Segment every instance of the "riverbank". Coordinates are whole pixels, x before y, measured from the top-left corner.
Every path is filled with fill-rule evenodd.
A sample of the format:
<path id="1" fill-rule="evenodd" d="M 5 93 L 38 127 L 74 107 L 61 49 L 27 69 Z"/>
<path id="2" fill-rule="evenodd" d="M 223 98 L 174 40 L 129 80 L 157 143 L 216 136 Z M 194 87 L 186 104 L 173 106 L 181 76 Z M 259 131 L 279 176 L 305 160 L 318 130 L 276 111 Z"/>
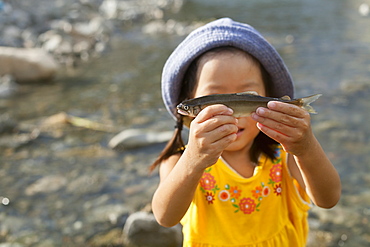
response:
<path id="1" fill-rule="evenodd" d="M 180 10 L 183 4 L 184 0 L 165 0 L 161 1 L 145 0 L 131 1 L 109 0 L 77 0 L 55 1 L 44 0 L 28 1 L 15 0 L 9 1 L 1 0 L 0 5 L 0 46 L 20 47 L 31 48 L 40 48 L 54 55 L 58 62 L 64 65 L 73 66 L 81 61 L 87 61 L 90 57 L 94 57 L 98 56 L 105 51 L 109 50 L 109 44 L 112 34 L 123 31 L 122 28 L 129 27 L 138 23 L 147 23 L 153 20 L 162 20 L 166 11 L 175 12 Z"/>
<path id="2" fill-rule="evenodd" d="M 317 0 L 306 2 L 291 0 L 278 4 L 273 1 L 214 1 L 211 5 L 205 0 L 188 1 L 178 10 L 174 1 L 146 1 L 148 6 L 137 4 L 145 1 L 90 0 L 40 1 L 3 0 L 2 3 L 12 4 L 12 11 L 0 16 L 2 24 L 0 32 L 10 26 L 22 27 L 22 18 L 17 15 L 17 8 L 30 15 L 28 29 L 33 33 L 34 47 L 43 49 L 62 40 L 70 43 L 66 46 L 74 47 L 79 41 L 69 30 L 79 29 L 80 23 L 83 31 L 93 27 L 92 19 L 97 18 L 107 27 L 101 36 L 87 37 L 93 42 L 108 33 L 104 49 L 96 51 L 95 45 L 86 53 L 69 53 L 48 51 L 61 65 L 59 73 L 52 82 L 22 83 L 9 88 L 10 94 L 0 98 L 0 246 L 34 247 L 57 246 L 127 246 L 123 239 L 128 235 L 144 236 L 137 239 L 154 242 L 153 238 L 160 240 L 171 234 L 171 240 L 178 241 L 177 231 L 163 232 L 154 223 L 148 205 L 159 180 L 156 172 L 149 176 L 148 168 L 165 144 L 151 141 L 152 145 L 146 146 L 136 139 L 136 147 L 130 149 L 110 142 L 120 131 L 129 130 L 121 141 L 140 136 L 133 130 L 142 129 L 157 133 L 166 133 L 173 130 L 174 123 L 163 107 L 160 91 L 160 74 L 165 59 L 183 36 L 198 24 L 192 21 L 204 21 L 222 14 L 257 25 L 282 54 L 297 81 L 296 96 L 318 93 L 324 94 L 314 105 L 319 114 L 312 116 L 313 128 L 318 138 L 342 177 L 343 193 L 340 203 L 333 209 L 325 210 L 315 207 L 311 210 L 309 219 L 311 230 L 308 246 L 367 246 L 369 239 L 370 203 L 369 199 L 370 173 L 369 145 L 370 130 L 368 124 L 370 107 L 368 98 L 370 94 L 369 53 L 368 16 L 359 16 L 357 2 L 324 2 Z M 60 35 L 44 43 L 40 38 L 49 32 Z M 20 48 L 27 40 L 25 34 L 18 39 Z M 137 10 L 123 11 L 128 6 L 136 6 Z M 4 81 L 11 85 L 12 79 L 5 76 Z M 146 226 L 152 226 L 150 239 Z M 137 227 L 129 230 L 127 222 Z M 0 39 L 13 36 L 1 34 Z M 54 49 L 61 49 L 60 42 Z M 146 18 L 145 11 L 152 13 Z"/>

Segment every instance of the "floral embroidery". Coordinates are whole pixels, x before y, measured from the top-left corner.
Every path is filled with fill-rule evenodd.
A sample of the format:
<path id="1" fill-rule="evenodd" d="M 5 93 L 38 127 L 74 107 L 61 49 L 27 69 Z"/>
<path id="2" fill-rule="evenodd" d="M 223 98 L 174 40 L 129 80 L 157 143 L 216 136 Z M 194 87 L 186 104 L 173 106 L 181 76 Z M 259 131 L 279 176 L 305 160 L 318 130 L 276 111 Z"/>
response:
<path id="1" fill-rule="evenodd" d="M 213 176 L 209 173 L 205 172 L 202 177 L 200 181 L 201 187 L 205 190 L 212 190 L 215 186 L 216 182 L 214 178 L 214 176 Z"/>
<path id="2" fill-rule="evenodd" d="M 213 194 L 211 193 L 213 192 L 207 192 L 205 196 L 207 201 L 208 201 L 208 204 L 213 204 L 213 202 L 215 199 Z"/>
<path id="3" fill-rule="evenodd" d="M 261 195 L 262 197 L 262 188 L 263 190 L 262 186 L 257 186 L 255 190 L 252 190 L 253 198 L 254 196 L 257 200 Z"/>
<path id="4" fill-rule="evenodd" d="M 277 196 L 281 195 L 282 191 L 281 183 L 280 183 L 282 180 L 282 168 L 281 159 L 277 159 L 274 163 L 273 167 L 270 170 L 270 176 L 269 183 L 267 184 L 271 184 L 274 190 L 274 192 L 276 195 Z M 280 148 L 278 151 L 274 151 L 277 152 L 280 154 Z"/>
<path id="5" fill-rule="evenodd" d="M 275 164 L 270 170 L 270 176 L 272 181 L 276 183 L 281 182 L 282 178 L 282 166 L 279 162 L 278 164 Z"/>
<path id="6" fill-rule="evenodd" d="M 223 190 L 219 192 L 219 196 L 218 196 L 221 201 L 228 201 L 230 198 L 230 194 L 227 190 Z"/>
<path id="7" fill-rule="evenodd" d="M 253 199 L 249 198 L 243 198 L 242 200 L 241 198 L 239 205 L 239 209 L 245 214 L 250 214 L 255 211 L 256 205 Z"/>
<path id="8" fill-rule="evenodd" d="M 237 186 L 234 186 L 230 187 L 231 198 L 232 197 L 234 198 L 237 199 L 239 198 L 241 194 L 241 190 L 240 189 L 239 190 Z"/>
<path id="9" fill-rule="evenodd" d="M 274 188 L 274 192 L 277 196 L 281 195 L 282 191 L 282 189 L 281 184 L 276 184 Z"/>
<path id="10" fill-rule="evenodd" d="M 227 184 L 222 186 L 225 189 L 220 189 L 220 184 L 218 184 L 215 178 L 211 173 L 212 167 L 205 170 L 200 181 L 200 189 L 205 197 L 205 199 L 209 205 L 213 205 L 215 203 L 230 203 L 235 209 L 234 213 L 242 212 L 246 215 L 249 215 L 255 212 L 262 210 L 261 206 L 265 198 L 273 196 L 281 196 L 283 191 L 281 181 L 282 183 L 282 170 L 283 172 L 282 159 L 280 158 L 280 149 L 278 148 L 275 152 L 277 159 L 273 160 L 272 166 L 268 172 L 269 176 L 268 181 L 261 181 L 259 185 L 255 186 L 254 189 L 249 190 L 242 190 L 236 185 Z"/>
<path id="11" fill-rule="evenodd" d="M 262 195 L 263 197 L 267 197 L 270 193 L 270 188 L 268 186 L 264 186 L 266 187 L 263 187 L 262 191 Z"/>

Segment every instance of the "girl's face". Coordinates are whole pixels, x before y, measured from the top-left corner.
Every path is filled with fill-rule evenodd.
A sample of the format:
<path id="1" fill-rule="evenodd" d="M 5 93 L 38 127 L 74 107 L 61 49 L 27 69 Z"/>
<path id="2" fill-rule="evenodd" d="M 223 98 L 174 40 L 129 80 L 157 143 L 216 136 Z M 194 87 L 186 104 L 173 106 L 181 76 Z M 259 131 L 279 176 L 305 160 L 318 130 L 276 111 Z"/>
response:
<path id="1" fill-rule="evenodd" d="M 259 64 L 251 57 L 241 51 L 220 51 L 222 52 L 206 54 L 200 59 L 197 76 L 197 84 L 194 91 L 194 97 L 198 97 L 213 94 L 238 93 L 248 91 L 254 91 L 262 96 L 266 96 L 265 88 Z M 237 125 L 239 129 L 236 141 L 229 145 L 224 151 L 248 151 L 252 144 L 255 137 L 258 135 L 259 131 L 254 120 L 250 117 L 240 117 Z"/>

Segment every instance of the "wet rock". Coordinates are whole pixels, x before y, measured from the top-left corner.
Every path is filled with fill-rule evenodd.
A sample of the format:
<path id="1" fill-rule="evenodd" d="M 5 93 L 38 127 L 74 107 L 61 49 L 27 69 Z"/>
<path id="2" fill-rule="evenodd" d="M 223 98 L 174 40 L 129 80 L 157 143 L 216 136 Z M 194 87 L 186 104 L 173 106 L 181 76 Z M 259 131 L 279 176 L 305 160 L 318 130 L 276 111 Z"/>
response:
<path id="1" fill-rule="evenodd" d="M 341 91 L 346 95 L 356 94 L 356 93 L 364 91 L 368 91 L 370 88 L 370 80 L 362 81 L 357 81 L 347 80 L 342 82 L 341 81 L 340 87 Z"/>
<path id="2" fill-rule="evenodd" d="M 137 212 L 130 215 L 127 220 L 123 230 L 124 238 L 124 242 L 125 246 L 130 247 L 177 247 L 181 246 L 182 240 L 181 227 L 178 225 L 170 228 L 166 228 L 159 225 L 156 221 L 152 213 L 144 212 Z"/>
<path id="3" fill-rule="evenodd" d="M 27 187 L 25 191 L 25 194 L 31 196 L 40 193 L 47 193 L 54 192 L 60 189 L 66 185 L 67 184 L 67 180 L 64 176 L 58 175 L 48 175 L 38 180 L 34 183 Z"/>
<path id="4" fill-rule="evenodd" d="M 58 69 L 58 65 L 55 61 L 54 58 L 47 53 L 44 50 L 38 49 L 16 48 L 8 47 L 0 47 L 0 76 L 8 74 L 13 76 L 17 81 L 29 81 L 50 80 L 56 73 Z"/>
<path id="5" fill-rule="evenodd" d="M 89 224 L 93 224 L 100 225 L 105 223 L 109 223 L 112 226 L 118 225 L 122 224 L 121 227 L 125 222 L 129 213 L 130 209 L 124 205 L 120 204 L 111 204 L 109 205 L 103 205 L 90 210 L 89 219 Z"/>
<path id="6" fill-rule="evenodd" d="M 8 135 L 6 135 L 0 136 L 0 147 L 11 148 L 13 149 L 18 148 L 29 143 L 39 137 L 40 132 L 37 130 L 35 130 L 30 133 L 19 133 Z"/>
<path id="7" fill-rule="evenodd" d="M 78 177 L 74 180 L 68 183 L 67 187 L 67 191 L 71 193 L 77 193 L 83 195 L 83 194 L 92 193 L 96 193 L 100 192 L 105 185 L 106 181 L 106 177 L 105 177 L 100 174 L 94 174 L 92 175 L 83 175 Z"/>
<path id="8" fill-rule="evenodd" d="M 120 228 L 116 228 L 111 230 L 110 231 L 98 234 L 88 241 L 88 246 L 95 247 L 107 246 L 114 247 L 123 247 L 122 231 Z"/>
<path id="9" fill-rule="evenodd" d="M 156 132 L 152 131 L 145 130 L 139 129 L 129 129 L 123 131 L 112 138 L 108 144 L 110 148 L 119 150 L 124 149 L 129 149 L 147 146 L 153 144 L 166 142 L 171 139 L 173 135 L 173 131 Z"/>

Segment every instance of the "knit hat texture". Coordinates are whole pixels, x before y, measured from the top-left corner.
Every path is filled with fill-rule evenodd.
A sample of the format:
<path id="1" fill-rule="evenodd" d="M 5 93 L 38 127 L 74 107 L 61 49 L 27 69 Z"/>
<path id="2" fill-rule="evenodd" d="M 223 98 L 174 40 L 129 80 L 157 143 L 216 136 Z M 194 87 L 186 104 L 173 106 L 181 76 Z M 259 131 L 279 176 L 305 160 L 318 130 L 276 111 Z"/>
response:
<path id="1" fill-rule="evenodd" d="M 176 48 L 165 63 L 162 74 L 162 97 L 167 110 L 175 118 L 177 104 L 179 104 L 178 100 L 184 75 L 189 66 L 197 57 L 210 50 L 217 47 L 230 46 L 238 48 L 248 53 L 256 58 L 270 75 L 272 82 L 272 88 L 271 92 L 273 97 L 280 97 L 287 95 L 293 99 L 294 93 L 293 81 L 289 72 L 281 57 L 272 45 L 256 30 L 251 26 L 247 24 L 236 22 L 229 18 L 222 18 L 209 23 L 191 32 Z"/>

